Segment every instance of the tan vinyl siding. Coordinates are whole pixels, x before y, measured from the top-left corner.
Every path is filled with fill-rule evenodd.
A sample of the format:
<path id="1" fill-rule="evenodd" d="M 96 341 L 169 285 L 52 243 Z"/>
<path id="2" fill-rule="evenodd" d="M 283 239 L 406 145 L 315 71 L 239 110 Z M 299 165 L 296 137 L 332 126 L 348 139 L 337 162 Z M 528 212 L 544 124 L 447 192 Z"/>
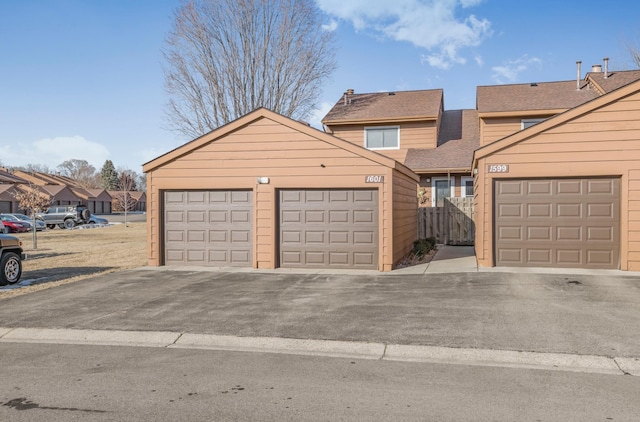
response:
<path id="1" fill-rule="evenodd" d="M 478 160 L 478 183 L 475 194 L 479 195 L 477 226 L 476 249 L 479 265 L 493 266 L 492 223 L 492 187 L 494 178 L 579 177 L 619 177 L 621 181 L 621 249 L 621 269 L 640 271 L 640 92 L 578 117 Z M 509 164 L 509 172 L 505 174 L 486 173 L 489 164 Z"/>
<path id="2" fill-rule="evenodd" d="M 538 119 L 542 119 L 550 117 L 549 115 L 543 115 L 541 116 L 512 117 L 496 118 L 480 118 L 480 145 L 483 146 L 491 143 L 522 130 L 522 120 Z"/>
<path id="3" fill-rule="evenodd" d="M 402 257 L 411 251 L 413 242 L 417 239 L 417 209 L 416 182 L 396 172 L 393 187 L 393 223 L 394 247 L 393 264 L 397 263 Z"/>
<path id="4" fill-rule="evenodd" d="M 254 268 L 275 268 L 277 264 L 278 218 L 277 205 L 279 189 L 335 189 L 344 188 L 379 189 L 379 225 L 381 229 L 379 270 L 390 270 L 395 257 L 391 183 L 393 183 L 395 170 L 365 157 L 370 154 L 375 159 L 379 157 L 364 150 L 362 155 L 337 146 L 273 120 L 263 117 L 200 146 L 179 156 L 180 151 L 174 152 L 175 158 L 149 170 L 147 177 L 150 210 L 148 242 L 149 265 L 162 265 L 160 232 L 162 221 L 162 190 L 180 190 L 251 189 L 254 193 Z M 367 175 L 384 175 L 384 183 L 364 183 Z M 269 184 L 257 184 L 257 177 L 270 177 Z M 412 180 L 410 176 L 395 171 L 397 177 Z M 319 132 L 320 137 L 328 136 Z M 392 163 L 385 158 L 378 158 Z"/>
<path id="5" fill-rule="evenodd" d="M 374 150 L 377 152 L 401 162 L 404 162 L 408 149 L 413 148 L 436 148 L 437 142 L 437 128 L 436 121 L 427 121 L 425 122 L 395 123 L 388 123 L 377 125 L 372 124 L 362 125 L 353 125 L 331 126 L 332 134 L 335 136 L 348 141 L 358 146 L 364 147 L 365 131 L 365 127 L 370 127 L 381 126 L 385 127 L 390 126 L 400 126 L 400 149 L 394 150 Z"/>

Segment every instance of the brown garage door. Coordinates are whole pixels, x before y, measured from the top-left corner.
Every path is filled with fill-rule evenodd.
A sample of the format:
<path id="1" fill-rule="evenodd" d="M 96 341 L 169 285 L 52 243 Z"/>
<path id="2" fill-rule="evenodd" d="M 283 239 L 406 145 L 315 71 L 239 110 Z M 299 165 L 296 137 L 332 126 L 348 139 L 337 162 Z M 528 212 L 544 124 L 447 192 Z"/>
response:
<path id="1" fill-rule="evenodd" d="M 212 191 L 167 191 L 164 195 L 164 219 L 165 265 L 239 266 L 252 267 L 253 233 L 253 191 L 219 190 Z"/>
<path id="2" fill-rule="evenodd" d="M 378 269 L 378 190 L 335 190 L 283 190 L 279 191 L 280 203 L 280 256 L 280 267 Z"/>
<path id="3" fill-rule="evenodd" d="M 494 186 L 495 265 L 500 266 L 524 266 L 619 269 L 620 241 L 620 180 L 616 178 L 585 178 L 581 179 L 552 179 L 496 180 Z"/>

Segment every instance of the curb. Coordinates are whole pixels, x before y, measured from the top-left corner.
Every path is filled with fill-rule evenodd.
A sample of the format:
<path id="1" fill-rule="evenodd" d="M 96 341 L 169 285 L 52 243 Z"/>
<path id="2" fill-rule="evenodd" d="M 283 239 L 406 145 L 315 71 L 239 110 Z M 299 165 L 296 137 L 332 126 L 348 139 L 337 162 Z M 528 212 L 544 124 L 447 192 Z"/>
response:
<path id="1" fill-rule="evenodd" d="M 0 327 L 0 343 L 35 343 L 121 346 L 237 351 L 364 359 L 445 364 L 453 364 L 528 369 L 564 371 L 613 375 L 623 375 L 640 376 L 640 358 L 630 357 L 613 357 L 586 355 L 461 348 L 453 348 L 434 346 L 400 345 L 377 343 L 257 337 L 243 337 L 186 333 L 145 331 L 125 331 L 35 328 L 10 328 Z"/>

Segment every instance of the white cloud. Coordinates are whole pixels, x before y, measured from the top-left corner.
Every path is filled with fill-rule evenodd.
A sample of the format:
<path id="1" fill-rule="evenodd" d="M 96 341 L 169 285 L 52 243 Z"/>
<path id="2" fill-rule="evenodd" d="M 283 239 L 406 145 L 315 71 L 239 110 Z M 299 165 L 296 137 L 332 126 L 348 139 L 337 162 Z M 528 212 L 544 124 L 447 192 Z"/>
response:
<path id="1" fill-rule="evenodd" d="M 321 121 L 328 113 L 334 105 L 333 103 L 324 102 L 320 104 L 320 107 L 315 110 L 309 117 L 309 124 L 316 129 L 323 130 Z"/>
<path id="2" fill-rule="evenodd" d="M 468 47 L 478 46 L 486 36 L 491 35 L 491 23 L 485 19 L 479 19 L 472 15 L 462 18 L 456 16 L 457 9 L 470 7 L 478 4 L 480 0 L 396 0 L 392 2 L 385 0 L 316 0 L 317 5 L 323 12 L 340 19 L 350 22 L 356 30 L 371 30 L 377 35 L 382 35 L 397 41 L 405 41 L 431 52 L 422 59 L 434 67 L 447 68 L 456 63 L 465 63 L 465 59 L 459 56 L 459 50 Z"/>
<path id="3" fill-rule="evenodd" d="M 332 32 L 336 30 L 338 26 L 338 22 L 334 19 L 332 19 L 328 24 L 322 25 L 322 29 L 325 31 L 330 32 Z"/>
<path id="4" fill-rule="evenodd" d="M 533 65 L 541 66 L 542 62 L 538 57 L 529 57 L 528 55 L 524 55 L 517 59 L 509 60 L 499 66 L 492 67 L 493 74 L 492 76 L 495 81 L 500 84 L 517 82 L 520 74 L 528 69 Z"/>
<path id="5" fill-rule="evenodd" d="M 30 143 L 16 142 L 9 145 L 0 146 L 0 155 L 3 165 L 11 167 L 14 166 L 24 166 L 30 164 L 38 164 L 45 165 L 50 168 L 54 169 L 66 160 L 75 159 L 85 160 L 99 170 L 110 155 L 109 150 L 102 144 L 91 142 L 80 136 L 75 136 L 71 137 L 58 137 L 41 139 Z"/>

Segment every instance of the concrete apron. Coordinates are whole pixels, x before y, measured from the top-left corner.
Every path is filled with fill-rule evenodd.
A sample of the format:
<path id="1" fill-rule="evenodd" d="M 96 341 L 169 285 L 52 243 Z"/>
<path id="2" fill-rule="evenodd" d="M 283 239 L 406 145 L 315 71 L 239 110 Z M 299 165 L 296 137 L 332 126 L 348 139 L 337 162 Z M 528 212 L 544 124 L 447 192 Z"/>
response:
<path id="1" fill-rule="evenodd" d="M 517 351 L 388 344 L 380 343 L 356 342 L 257 337 L 244 337 L 153 331 L 125 331 L 29 328 L 0 328 L 0 343 L 40 343 L 86 345 L 147 347 L 190 349 L 196 349 L 284 354 L 378 360 L 485 366 L 527 369 L 550 370 L 617 375 L 640 376 L 640 358 L 595 356 L 591 355 L 527 352 Z"/>

